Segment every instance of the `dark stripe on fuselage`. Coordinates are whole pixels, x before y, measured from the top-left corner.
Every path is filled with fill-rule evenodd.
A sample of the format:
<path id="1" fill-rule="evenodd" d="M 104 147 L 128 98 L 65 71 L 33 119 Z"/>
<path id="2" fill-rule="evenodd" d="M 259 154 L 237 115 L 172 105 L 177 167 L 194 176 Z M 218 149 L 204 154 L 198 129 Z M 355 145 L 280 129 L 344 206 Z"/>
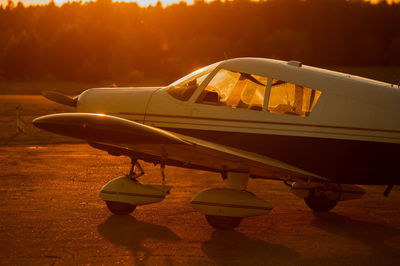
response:
<path id="1" fill-rule="evenodd" d="M 169 127 L 163 129 L 181 134 L 256 153 L 271 157 L 281 161 L 330 179 L 338 183 L 363 184 L 400 184 L 400 144 L 322 138 L 247 133 L 174 128 Z"/>
<path id="2" fill-rule="evenodd" d="M 343 126 L 327 125 L 317 124 L 295 123 L 286 122 L 266 121 L 253 120 L 235 119 L 222 118 L 208 117 L 186 116 L 181 115 L 159 114 L 154 114 L 147 113 L 145 116 L 145 120 L 147 121 L 151 120 L 151 117 L 160 117 L 184 119 L 197 120 L 222 121 L 220 122 L 232 122 L 245 123 L 258 124 L 281 125 L 288 126 L 311 127 L 318 128 L 341 129 L 347 130 L 368 131 L 378 132 L 395 133 L 400 133 L 400 130 L 369 128 L 353 127 Z M 140 113 L 122 112 L 116 113 L 107 113 L 110 115 L 133 115 L 131 116 L 140 115 L 144 115 Z M 163 120 L 158 122 L 164 122 Z"/>
<path id="3" fill-rule="evenodd" d="M 187 122 L 165 121 L 158 121 L 146 120 L 146 124 L 150 123 L 151 124 L 169 124 L 176 127 L 178 125 L 184 125 L 194 127 L 202 126 L 202 127 L 206 126 L 210 128 L 220 127 L 227 128 L 235 130 L 244 129 L 257 130 L 286 132 L 290 132 L 314 134 L 329 135 L 346 136 L 356 138 L 361 137 L 384 139 L 396 140 L 400 140 L 400 137 L 389 137 L 380 135 L 378 136 L 374 136 L 363 134 L 359 134 L 339 132 L 327 132 L 323 131 L 303 130 L 296 129 L 276 128 L 254 127 L 247 126 L 229 125 L 221 125 L 209 124 L 199 123 Z"/>

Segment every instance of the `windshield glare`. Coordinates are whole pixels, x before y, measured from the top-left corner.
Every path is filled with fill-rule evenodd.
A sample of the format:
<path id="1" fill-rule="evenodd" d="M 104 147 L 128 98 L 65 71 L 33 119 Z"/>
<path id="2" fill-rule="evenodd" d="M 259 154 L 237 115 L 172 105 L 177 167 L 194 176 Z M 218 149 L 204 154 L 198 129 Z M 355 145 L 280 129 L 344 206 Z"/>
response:
<path id="1" fill-rule="evenodd" d="M 178 80 L 167 87 L 167 91 L 170 95 L 179 100 L 183 101 L 187 101 L 192 96 L 194 92 L 200 85 L 212 70 L 214 70 L 218 63 L 210 65 L 195 71 L 188 75 Z"/>
<path id="2" fill-rule="evenodd" d="M 214 63 L 214 64 L 204 67 L 193 72 L 170 84 L 168 87 L 170 87 L 182 84 L 193 79 L 197 79 L 196 78 L 209 73 L 218 65 L 218 63 Z"/>

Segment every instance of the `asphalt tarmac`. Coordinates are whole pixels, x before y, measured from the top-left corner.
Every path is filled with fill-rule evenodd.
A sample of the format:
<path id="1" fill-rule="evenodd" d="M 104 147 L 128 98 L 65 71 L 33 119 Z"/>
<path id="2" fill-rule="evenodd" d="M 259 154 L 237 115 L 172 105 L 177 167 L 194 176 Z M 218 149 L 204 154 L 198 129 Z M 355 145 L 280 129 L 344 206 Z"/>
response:
<path id="1" fill-rule="evenodd" d="M 266 216 L 246 218 L 235 231 L 217 231 L 210 227 L 203 216 L 192 209 L 189 204 L 191 197 L 201 190 L 213 187 L 222 187 L 223 183 L 218 174 L 167 167 L 167 183 L 174 186 L 171 193 L 162 203 L 138 207 L 131 216 L 117 216 L 110 213 L 98 196 L 99 190 L 109 179 L 126 174 L 129 169 L 129 159 L 122 157 L 114 157 L 83 144 L 59 144 L 61 145 L 0 147 L 0 259 L 0 264 L 35 265 L 111 264 L 162 265 L 367 265 L 400 265 L 400 191 L 396 186 L 388 198 L 382 196 L 384 186 L 365 186 L 367 193 L 363 199 L 339 203 L 337 207 L 329 213 L 317 215 L 308 209 L 302 200 L 293 195 L 287 187 L 276 181 L 250 180 L 249 190 L 262 198 L 275 204 L 275 208 Z M 144 163 L 146 174 L 140 180 L 145 183 L 161 183 L 159 168 Z"/>
<path id="2" fill-rule="evenodd" d="M 110 180 L 129 172 L 130 162 L 128 158 L 112 156 L 70 139 L 60 138 L 34 129 L 29 124 L 30 118 L 47 113 L 67 111 L 36 96 L 0 96 L 0 265 L 74 265 L 78 264 L 169 265 L 400 265 L 400 188 L 395 186 L 387 199 L 383 197 L 384 186 L 363 186 L 368 192 L 362 199 L 340 203 L 331 212 L 317 215 L 307 208 L 303 200 L 296 197 L 281 181 L 250 180 L 248 190 L 276 206 L 267 216 L 246 218 L 234 231 L 217 231 L 208 225 L 203 215 L 196 212 L 189 206 L 190 199 L 199 191 L 224 185 L 218 174 L 166 167 L 167 184 L 173 186 L 171 193 L 163 202 L 139 207 L 129 216 L 112 215 L 98 195 L 102 186 Z M 27 122 L 27 133 L 8 139 L 15 129 L 15 104 L 23 104 L 22 118 Z M 161 183 L 161 175 L 158 167 L 148 164 L 143 164 L 146 175 L 139 179 L 144 183 Z"/>

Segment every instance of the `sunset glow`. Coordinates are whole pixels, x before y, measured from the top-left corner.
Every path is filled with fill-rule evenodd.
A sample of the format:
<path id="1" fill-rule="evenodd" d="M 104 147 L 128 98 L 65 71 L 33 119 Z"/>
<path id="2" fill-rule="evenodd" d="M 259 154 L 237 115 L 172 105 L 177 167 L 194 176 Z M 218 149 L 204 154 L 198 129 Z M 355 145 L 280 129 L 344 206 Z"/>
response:
<path id="1" fill-rule="evenodd" d="M 137 2 L 140 6 L 145 7 L 151 5 L 156 5 L 158 1 L 159 0 L 125 0 L 120 2 Z M 20 1 L 26 5 L 35 5 L 39 4 L 41 5 L 46 4 L 50 2 L 49 0 L 22 0 Z M 189 4 L 193 4 L 193 0 L 185 0 L 187 1 L 179 0 L 161 0 L 163 6 L 171 5 L 172 4 L 182 2 L 186 2 Z M 57 5 L 61 5 L 67 2 L 76 2 L 80 0 L 54 0 L 54 1 Z M 0 4 L 5 5 L 7 4 L 8 0 L 0 0 Z M 82 2 L 90 2 L 90 0 L 82 0 Z M 14 0 L 15 5 L 18 1 L 19 0 Z M 114 2 L 118 2 L 120 1 L 112 1 Z"/>
<path id="2" fill-rule="evenodd" d="M 182 2 L 186 2 L 188 4 L 193 4 L 194 0 L 126 0 L 117 1 L 113 0 L 113 2 L 137 2 L 140 6 L 145 7 L 152 5 L 156 5 L 158 1 L 159 1 L 165 6 Z M 29 5 L 44 5 L 50 2 L 49 0 L 14 0 L 14 3 L 21 2 L 26 6 Z M 57 5 L 61 5 L 67 2 L 79 2 L 77 1 L 86 2 L 90 2 L 90 0 L 54 0 L 54 1 Z M 390 4 L 393 3 L 400 3 L 400 0 L 386 0 L 386 2 Z M 366 2 L 370 2 L 375 4 L 380 2 L 383 0 L 365 0 Z M 0 5 L 4 5 L 3 6 L 7 5 L 8 0 L 0 0 Z M 210 2 L 213 0 L 207 0 L 204 2 Z M 256 1 L 258 0 L 254 0 L 252 1 Z"/>
<path id="3" fill-rule="evenodd" d="M 166 85 L 194 70 L 225 59 L 241 57 L 256 57 L 298 61 L 317 66 L 363 66 L 400 65 L 400 30 L 397 26 L 400 15 L 400 4 L 371 4 L 362 0 L 253 0 L 155 0 L 127 2 L 111 2 L 114 0 L 71 0 L 63 3 L 64 0 L 20 0 L 29 2 L 18 4 L 18 0 L 0 0 L 3 4 L 0 13 L 0 81 L 80 82 L 105 86 L 151 86 Z M 395 76 L 392 83 L 397 84 L 399 78 Z M 37 1 L 47 1 L 32 7 Z M 49 89 L 55 86 L 45 85 Z M 5 1 L 12 3 L 4 5 Z"/>

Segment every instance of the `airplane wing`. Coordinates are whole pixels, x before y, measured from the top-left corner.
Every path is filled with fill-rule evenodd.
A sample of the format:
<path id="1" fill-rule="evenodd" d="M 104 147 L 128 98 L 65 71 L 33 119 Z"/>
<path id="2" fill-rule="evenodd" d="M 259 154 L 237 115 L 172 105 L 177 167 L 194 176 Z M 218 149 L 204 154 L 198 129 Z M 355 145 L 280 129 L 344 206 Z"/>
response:
<path id="1" fill-rule="evenodd" d="M 249 172 L 251 177 L 260 178 L 288 180 L 309 179 L 309 178 L 320 181 L 330 181 L 325 178 L 272 158 L 238 149 L 163 130 L 114 116 L 85 113 L 66 113 L 62 114 L 53 114 L 37 118 L 32 122 L 35 126 L 51 132 L 88 141 L 93 147 L 105 150 L 114 155 L 126 155 L 149 162 L 158 163 L 164 163 L 168 165 L 219 172 Z"/>

